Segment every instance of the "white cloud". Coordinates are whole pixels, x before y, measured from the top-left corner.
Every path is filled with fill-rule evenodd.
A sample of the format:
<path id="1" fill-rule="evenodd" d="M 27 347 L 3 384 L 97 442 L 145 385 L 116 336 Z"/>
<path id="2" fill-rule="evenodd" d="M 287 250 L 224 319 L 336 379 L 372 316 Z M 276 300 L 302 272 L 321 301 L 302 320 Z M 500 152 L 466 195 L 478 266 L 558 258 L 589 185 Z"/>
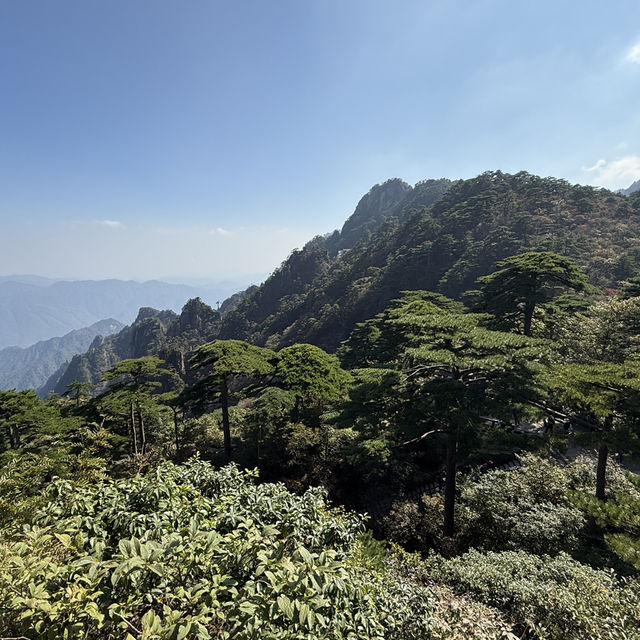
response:
<path id="1" fill-rule="evenodd" d="M 640 64 L 640 42 L 639 42 L 631 48 L 628 52 L 625 58 L 626 61 L 629 62 Z"/>
<path id="2" fill-rule="evenodd" d="M 235 235 L 233 231 L 227 230 L 221 227 L 217 227 L 211 230 L 208 232 L 212 235 L 216 235 L 225 236 Z"/>
<path id="3" fill-rule="evenodd" d="M 100 225 L 107 228 L 116 229 L 123 228 L 124 225 L 121 222 L 112 220 L 104 219 L 106 220 L 101 220 L 96 223 Z"/>
<path id="4" fill-rule="evenodd" d="M 600 159 L 591 167 L 583 168 L 583 171 L 591 174 L 590 181 L 594 185 L 605 187 L 613 190 L 626 188 L 640 178 L 640 156 L 636 155 L 628 155 L 609 162 L 604 159 Z"/>

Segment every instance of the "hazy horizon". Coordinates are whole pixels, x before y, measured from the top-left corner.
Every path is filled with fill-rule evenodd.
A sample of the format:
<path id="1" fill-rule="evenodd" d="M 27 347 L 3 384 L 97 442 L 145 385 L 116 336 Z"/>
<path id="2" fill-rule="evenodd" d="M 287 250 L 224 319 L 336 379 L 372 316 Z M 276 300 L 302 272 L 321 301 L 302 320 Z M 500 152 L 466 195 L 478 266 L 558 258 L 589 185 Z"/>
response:
<path id="1" fill-rule="evenodd" d="M 43 281 L 43 283 L 94 281 L 107 280 L 117 280 L 133 282 L 141 284 L 155 281 L 179 285 L 184 285 L 196 288 L 214 288 L 218 286 L 241 286 L 245 288 L 253 284 L 259 284 L 267 278 L 270 273 L 256 274 L 250 274 L 246 276 L 223 278 L 219 279 L 211 278 L 195 278 L 175 276 L 155 277 L 147 279 L 125 278 L 88 278 L 69 276 L 44 276 L 34 273 L 0 273 L 0 282 L 7 281 L 16 281 L 27 282 L 33 279 Z"/>

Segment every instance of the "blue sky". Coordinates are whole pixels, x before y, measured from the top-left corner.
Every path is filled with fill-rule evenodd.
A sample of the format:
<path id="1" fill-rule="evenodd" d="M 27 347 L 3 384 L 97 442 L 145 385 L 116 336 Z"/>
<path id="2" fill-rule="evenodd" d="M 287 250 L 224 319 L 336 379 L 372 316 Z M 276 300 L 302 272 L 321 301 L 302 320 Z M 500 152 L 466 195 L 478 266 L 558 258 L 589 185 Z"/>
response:
<path id="1" fill-rule="evenodd" d="M 471 177 L 487 169 L 523 170 L 611 188 L 625 187 L 640 177 L 640 4 L 636 0 L 607 3 L 564 1 L 527 3 L 497 0 L 437 1 L 314 0 L 233 1 L 171 0 L 6 0 L 0 4 L 0 274 L 32 272 L 51 277 L 196 278 L 252 277 L 271 271 L 294 248 L 315 235 L 339 227 L 371 185 L 396 176 L 411 182 L 434 177 Z"/>

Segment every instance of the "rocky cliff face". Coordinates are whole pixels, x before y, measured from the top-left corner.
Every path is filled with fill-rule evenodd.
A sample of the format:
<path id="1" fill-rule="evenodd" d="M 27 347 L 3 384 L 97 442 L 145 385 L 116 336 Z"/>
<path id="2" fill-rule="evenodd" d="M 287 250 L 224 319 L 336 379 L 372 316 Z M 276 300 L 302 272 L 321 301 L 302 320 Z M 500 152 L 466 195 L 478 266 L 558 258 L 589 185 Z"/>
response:
<path id="1" fill-rule="evenodd" d="M 39 391 L 42 396 L 51 391 L 61 395 L 66 391 L 68 384 L 74 380 L 90 382 L 95 385 L 98 393 L 101 389 L 101 373 L 121 360 L 149 355 L 157 355 L 163 359 L 183 377 L 188 374 L 188 355 L 194 347 L 216 338 L 220 327 L 220 314 L 204 303 L 198 297 L 187 302 L 179 316 L 171 311 L 159 311 L 149 307 L 141 308 L 135 321 L 116 334 L 108 337 L 97 337 L 85 353 L 74 356 L 70 362 L 54 374 Z"/>
<path id="2" fill-rule="evenodd" d="M 366 194 L 360 200 L 354 212 L 345 222 L 340 232 L 340 241 L 338 245 L 338 249 L 352 248 L 367 232 L 372 232 L 387 216 L 393 208 L 411 191 L 412 187 L 401 179 L 395 178 L 387 181 L 380 185 L 376 185 Z"/>
<path id="3" fill-rule="evenodd" d="M 353 213 L 346 221 L 340 231 L 327 238 L 327 247 L 330 255 L 335 255 L 343 250 L 352 248 L 359 242 L 368 238 L 387 220 L 392 217 L 402 220 L 414 209 L 431 205 L 445 193 L 452 184 L 448 179 L 427 180 L 417 183 L 413 188 L 401 179 L 395 178 L 375 186 L 366 194 L 362 197 Z"/>

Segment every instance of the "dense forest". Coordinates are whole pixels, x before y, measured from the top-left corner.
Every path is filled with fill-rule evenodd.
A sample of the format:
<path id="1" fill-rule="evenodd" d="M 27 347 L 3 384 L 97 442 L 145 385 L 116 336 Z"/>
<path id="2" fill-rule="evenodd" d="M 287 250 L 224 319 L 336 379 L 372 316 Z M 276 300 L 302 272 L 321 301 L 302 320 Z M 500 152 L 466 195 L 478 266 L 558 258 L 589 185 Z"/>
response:
<path id="1" fill-rule="evenodd" d="M 53 393 L 44 398 L 31 391 L 0 391 L 0 626 L 3 638 L 220 638 L 533 639 L 640 639 L 640 482 L 640 296 L 640 193 L 627 196 L 528 175 L 491 172 L 469 181 L 426 181 L 412 187 L 396 179 L 372 188 L 340 232 L 315 239 L 289 257 L 264 284 L 242 293 L 216 312 L 195 298 L 179 314 L 143 308 L 134 324 L 113 336 L 99 339 L 51 382 Z"/>

